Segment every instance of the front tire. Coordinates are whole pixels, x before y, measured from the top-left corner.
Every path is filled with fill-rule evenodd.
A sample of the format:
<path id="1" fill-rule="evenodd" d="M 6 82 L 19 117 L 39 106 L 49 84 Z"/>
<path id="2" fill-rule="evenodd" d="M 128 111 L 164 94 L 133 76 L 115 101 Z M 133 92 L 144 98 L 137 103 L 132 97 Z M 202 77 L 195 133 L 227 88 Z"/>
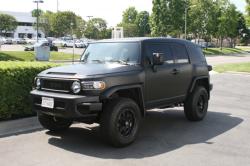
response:
<path id="1" fill-rule="evenodd" d="M 197 86 L 193 92 L 189 95 L 185 103 L 184 104 L 184 112 L 187 119 L 191 121 L 198 121 L 203 120 L 206 115 L 208 107 L 208 93 L 205 87 L 201 86 Z"/>
<path id="2" fill-rule="evenodd" d="M 40 123 L 44 128 L 54 132 L 58 131 L 62 131 L 67 129 L 71 126 L 72 122 L 71 120 L 55 117 L 44 114 L 38 114 L 38 119 Z"/>
<path id="3" fill-rule="evenodd" d="M 112 145 L 116 147 L 123 147 L 128 145 L 132 143 L 136 138 L 139 129 L 141 118 L 141 114 L 140 110 L 138 106 L 133 100 L 126 98 L 120 98 L 109 101 L 104 107 L 103 113 L 101 116 L 101 130 L 102 134 L 107 141 Z"/>

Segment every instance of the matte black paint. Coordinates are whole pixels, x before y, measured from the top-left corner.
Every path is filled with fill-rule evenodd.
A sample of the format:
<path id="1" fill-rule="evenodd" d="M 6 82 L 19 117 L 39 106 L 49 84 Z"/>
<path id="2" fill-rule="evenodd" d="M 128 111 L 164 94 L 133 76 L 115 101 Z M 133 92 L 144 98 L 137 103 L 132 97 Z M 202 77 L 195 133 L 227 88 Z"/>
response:
<path id="1" fill-rule="evenodd" d="M 82 81 L 89 81 L 100 80 L 106 82 L 106 89 L 103 91 L 89 91 L 83 94 L 82 98 L 97 97 L 97 100 L 91 102 L 102 103 L 110 97 L 116 92 L 120 90 L 132 89 L 137 88 L 140 93 L 142 110 L 154 108 L 160 108 L 165 106 L 169 106 L 185 102 L 186 97 L 193 89 L 198 79 L 205 79 L 210 86 L 208 66 L 204 56 L 197 45 L 185 40 L 166 38 L 133 38 L 131 39 L 105 40 L 96 42 L 98 43 L 107 42 L 139 42 L 141 47 L 141 54 L 137 56 L 141 58 L 140 64 L 136 65 L 108 64 L 88 64 L 82 63 L 52 68 L 42 72 L 36 76 L 42 78 L 65 79 L 74 79 Z M 188 56 L 188 63 L 177 63 L 176 58 L 173 64 L 164 63 L 161 65 L 153 65 L 152 61 L 152 57 L 148 57 L 145 45 L 159 44 L 159 43 L 168 45 L 175 44 L 183 45 Z M 33 90 L 31 94 L 33 98 L 38 97 L 47 96 L 52 92 L 48 92 L 39 90 Z M 73 102 L 74 106 L 74 110 L 66 110 L 77 112 L 74 116 L 77 117 L 83 117 L 77 111 L 76 105 L 83 103 L 78 98 L 78 102 Z M 60 99 L 60 94 L 53 93 L 55 98 Z M 36 108 L 36 110 L 42 111 L 45 113 L 42 109 Z M 89 115 L 90 111 L 86 110 L 86 111 Z"/>

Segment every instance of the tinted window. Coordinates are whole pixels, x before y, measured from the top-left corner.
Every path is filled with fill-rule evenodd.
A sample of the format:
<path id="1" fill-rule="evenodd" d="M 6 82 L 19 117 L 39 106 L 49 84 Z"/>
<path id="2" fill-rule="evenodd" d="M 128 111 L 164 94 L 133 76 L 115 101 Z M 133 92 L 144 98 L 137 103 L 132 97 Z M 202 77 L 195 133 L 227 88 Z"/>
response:
<path id="1" fill-rule="evenodd" d="M 174 63 L 174 59 L 171 52 L 171 48 L 170 48 L 169 44 L 165 43 L 152 43 L 151 45 L 151 43 L 146 46 L 146 49 L 147 55 L 151 60 L 154 53 L 158 53 L 162 54 L 163 58 L 166 63 Z"/>
<path id="2" fill-rule="evenodd" d="M 188 49 L 189 47 L 189 51 L 190 57 L 192 61 L 192 63 L 195 63 L 206 62 L 206 59 L 204 55 L 203 54 L 202 49 L 198 46 L 189 46 Z"/>
<path id="3" fill-rule="evenodd" d="M 89 44 L 89 45 L 83 55 L 81 60 L 87 63 L 103 63 L 110 62 L 108 63 L 117 62 L 125 62 L 129 64 L 135 64 L 139 63 L 140 51 L 140 47 L 139 43 L 127 43 L 123 42 L 125 43 L 97 43 Z"/>
<path id="4" fill-rule="evenodd" d="M 175 43 L 173 43 L 172 45 L 171 43 L 172 52 L 176 60 L 176 63 L 189 63 L 189 59 L 187 54 L 186 47 L 183 45 Z"/>

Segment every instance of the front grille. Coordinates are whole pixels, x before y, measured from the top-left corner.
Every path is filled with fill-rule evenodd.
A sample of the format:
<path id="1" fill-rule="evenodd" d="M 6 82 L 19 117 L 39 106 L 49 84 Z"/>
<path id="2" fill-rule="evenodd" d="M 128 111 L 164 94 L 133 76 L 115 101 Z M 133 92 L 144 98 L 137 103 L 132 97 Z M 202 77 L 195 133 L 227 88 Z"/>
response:
<path id="1" fill-rule="evenodd" d="M 57 80 L 43 79 L 41 82 L 41 89 L 55 91 L 70 92 L 72 83 L 74 81 L 70 80 Z"/>

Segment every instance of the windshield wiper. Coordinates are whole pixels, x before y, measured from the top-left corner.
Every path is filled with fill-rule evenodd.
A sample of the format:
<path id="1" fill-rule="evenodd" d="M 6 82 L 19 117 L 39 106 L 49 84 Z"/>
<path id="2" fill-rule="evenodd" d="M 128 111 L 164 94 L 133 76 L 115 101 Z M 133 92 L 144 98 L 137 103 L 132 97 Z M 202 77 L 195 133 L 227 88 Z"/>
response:
<path id="1" fill-rule="evenodd" d="M 92 62 L 103 63 L 104 63 L 104 61 L 96 59 L 97 60 L 92 60 Z"/>
<path id="2" fill-rule="evenodd" d="M 129 65 L 128 62 L 129 61 L 117 60 L 111 60 L 108 62 L 116 62 L 120 64 L 127 65 Z"/>

